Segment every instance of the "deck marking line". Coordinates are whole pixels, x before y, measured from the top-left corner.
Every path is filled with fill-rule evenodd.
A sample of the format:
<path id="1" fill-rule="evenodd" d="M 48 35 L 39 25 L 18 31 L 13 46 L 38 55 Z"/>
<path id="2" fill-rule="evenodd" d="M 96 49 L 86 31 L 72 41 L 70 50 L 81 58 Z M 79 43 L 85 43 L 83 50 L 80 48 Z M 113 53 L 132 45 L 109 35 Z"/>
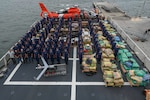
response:
<path id="1" fill-rule="evenodd" d="M 49 69 L 49 66 L 43 57 L 41 55 L 41 59 L 45 67 L 44 68 L 41 72 L 37 77 L 37 78 L 34 79 L 39 80 L 43 75 L 47 69 L 48 67 Z"/>
<path id="2" fill-rule="evenodd" d="M 21 65 L 23 63 L 19 62 L 11 73 L 4 83 L 4 84 L 8 82 L 10 82 L 11 79 L 14 75 Z"/>
<path id="3" fill-rule="evenodd" d="M 103 86 L 106 84 L 103 82 L 46 82 L 42 81 L 44 82 L 34 81 L 11 81 L 7 82 L 3 85 L 72 85 L 76 86 L 74 85 L 84 86 L 88 85 L 91 86 L 89 85 L 94 86 Z M 129 82 L 125 82 L 124 85 L 125 86 L 130 86 Z"/>
<path id="4" fill-rule="evenodd" d="M 76 85 L 105 85 L 105 83 L 103 82 L 76 82 Z"/>
<path id="5" fill-rule="evenodd" d="M 79 58 L 75 58 L 77 57 L 73 58 L 69 58 L 69 60 L 75 60 L 73 59 L 79 60 Z"/>
<path id="6" fill-rule="evenodd" d="M 71 100 L 76 100 L 76 59 L 77 49 L 78 48 L 74 47 L 73 58 L 73 62 L 72 75 L 72 81 L 71 94 Z"/>
<path id="7" fill-rule="evenodd" d="M 47 85 L 51 86 L 56 85 L 71 85 L 73 83 L 71 82 L 43 82 L 31 81 L 32 82 L 25 81 L 19 82 L 21 81 L 10 81 L 12 82 L 8 82 L 3 85 Z"/>
<path id="8" fill-rule="evenodd" d="M 69 60 L 75 60 L 73 59 L 79 60 L 79 58 L 69 58 Z M 60 57 L 63 59 L 64 59 L 64 57 Z"/>
<path id="9" fill-rule="evenodd" d="M 76 85 L 105 85 L 105 82 L 76 82 Z M 124 85 L 122 86 L 126 86 L 130 85 L 129 82 L 124 82 Z"/>

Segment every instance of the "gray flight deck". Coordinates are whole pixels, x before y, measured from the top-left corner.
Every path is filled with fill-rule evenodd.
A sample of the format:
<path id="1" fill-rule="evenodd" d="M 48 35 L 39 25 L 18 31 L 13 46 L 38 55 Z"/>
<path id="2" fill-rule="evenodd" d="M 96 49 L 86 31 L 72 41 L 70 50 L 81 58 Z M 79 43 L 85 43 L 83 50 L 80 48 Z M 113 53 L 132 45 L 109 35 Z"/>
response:
<path id="1" fill-rule="evenodd" d="M 37 66 L 35 61 L 31 63 L 22 64 L 20 63 L 17 65 L 13 65 L 11 61 L 8 66 L 8 70 L 4 76 L 4 77 L 0 79 L 0 100 L 143 100 L 146 98 L 143 94 L 144 87 L 130 87 L 130 86 L 126 79 L 124 74 L 122 72 L 125 83 L 124 86 L 120 87 L 105 87 L 104 81 L 103 80 L 103 76 L 102 72 L 100 68 L 100 64 L 97 64 L 97 72 L 95 75 L 91 76 L 86 76 L 86 74 L 81 71 L 79 62 L 77 56 L 77 47 L 72 47 L 70 53 L 69 62 L 67 66 L 67 75 L 46 77 L 42 76 L 40 80 L 38 81 L 34 80 L 34 77 L 37 77 L 41 70 L 36 70 L 35 67 Z M 123 23 L 123 21 L 116 18 L 113 19 L 116 21 L 119 25 L 119 23 Z M 105 4 L 103 3 L 95 3 L 96 6 L 100 6 L 100 4 Z M 125 17 L 125 21 L 129 20 L 129 17 Z M 117 69 L 121 69 L 119 65 Z M 136 56 L 134 57 L 138 60 L 139 60 Z M 108 13 L 104 12 L 107 16 Z M 61 62 L 65 62 L 62 59 Z M 140 60 L 138 64 L 141 64 Z"/>
<path id="2" fill-rule="evenodd" d="M 142 92 L 144 88 L 142 87 L 131 87 L 125 79 L 126 83 L 127 84 L 122 87 L 105 87 L 103 81 L 101 69 L 99 64 L 97 65 L 98 69 L 96 74 L 92 76 L 86 76 L 85 73 L 82 73 L 80 67 L 78 60 L 74 54 L 77 53 L 77 48 L 76 50 L 74 46 L 74 51 L 70 54 L 70 59 L 73 55 L 74 59 L 69 60 L 69 64 L 67 66 L 67 75 L 63 76 L 42 77 L 39 81 L 35 81 L 34 78 L 36 76 L 40 73 L 40 70 L 35 69 L 36 65 L 35 60 L 33 63 L 21 64 L 21 66 L 16 69 L 16 65 L 14 65 L 10 62 L 8 66 L 8 71 L 5 76 L 5 77 L 0 80 L 0 89 L 1 89 L 0 93 L 0 97 L 4 100 L 92 100 L 140 100 L 144 100 L 144 96 Z M 73 66 L 73 63 L 77 63 L 75 64 Z M 14 72 L 15 69 L 15 74 Z"/>

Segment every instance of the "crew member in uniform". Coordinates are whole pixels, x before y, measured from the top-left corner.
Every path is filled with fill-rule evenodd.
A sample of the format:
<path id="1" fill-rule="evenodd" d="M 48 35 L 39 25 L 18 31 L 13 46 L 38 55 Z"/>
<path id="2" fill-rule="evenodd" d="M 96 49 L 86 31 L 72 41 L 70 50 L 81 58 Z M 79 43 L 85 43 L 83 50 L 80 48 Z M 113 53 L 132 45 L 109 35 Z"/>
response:
<path id="1" fill-rule="evenodd" d="M 38 51 L 38 50 L 35 49 L 34 52 L 34 57 L 37 62 L 38 65 L 39 63 L 39 61 L 40 55 Z"/>
<path id="2" fill-rule="evenodd" d="M 52 45 L 52 51 L 55 56 L 55 50 L 57 49 L 53 46 L 55 45 Z"/>
<path id="3" fill-rule="evenodd" d="M 27 61 L 27 59 L 25 57 L 25 50 L 26 49 L 22 48 L 20 53 L 22 58 L 23 58 L 23 62 L 26 63 Z"/>
<path id="4" fill-rule="evenodd" d="M 64 54 L 65 63 L 68 64 L 68 60 L 69 54 L 67 50 L 68 49 L 65 49 Z"/>
<path id="5" fill-rule="evenodd" d="M 79 63 L 82 64 L 83 52 L 83 50 L 80 50 L 79 53 Z"/>
<path id="6" fill-rule="evenodd" d="M 100 64 L 101 56 L 102 56 L 102 52 L 100 51 L 99 51 L 96 56 L 97 62 L 99 64 Z"/>
<path id="7" fill-rule="evenodd" d="M 56 58 L 59 65 L 60 63 L 60 55 L 61 57 L 60 51 L 57 47 L 56 49 Z"/>
<path id="8" fill-rule="evenodd" d="M 42 53 L 42 55 L 46 62 L 48 63 L 48 57 L 46 49 L 44 49 Z"/>
<path id="9" fill-rule="evenodd" d="M 33 61 L 33 47 L 32 46 L 28 46 L 30 47 L 26 50 L 28 57 L 29 62 Z"/>
<path id="10" fill-rule="evenodd" d="M 50 47 L 49 54 L 52 66 L 54 63 L 54 54 L 52 49 Z"/>

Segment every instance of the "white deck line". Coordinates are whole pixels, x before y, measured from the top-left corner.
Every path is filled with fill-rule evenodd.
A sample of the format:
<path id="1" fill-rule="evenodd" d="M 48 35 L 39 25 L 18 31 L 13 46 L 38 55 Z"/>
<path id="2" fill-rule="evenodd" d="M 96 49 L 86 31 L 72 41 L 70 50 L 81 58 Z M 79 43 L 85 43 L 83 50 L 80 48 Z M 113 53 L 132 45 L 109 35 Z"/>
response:
<path id="1" fill-rule="evenodd" d="M 72 81 L 71 94 L 71 100 L 76 100 L 76 57 L 77 49 L 78 48 L 74 47 L 73 58 L 73 62 L 72 75 Z"/>
<path id="2" fill-rule="evenodd" d="M 23 82 L 19 81 L 12 81 L 4 83 L 4 85 L 49 85 L 49 86 L 53 85 L 51 86 L 56 85 L 72 85 L 72 82 L 44 82 L 30 81 L 31 82 L 27 81 L 21 81 Z"/>
<path id="3" fill-rule="evenodd" d="M 77 57 L 73 58 L 69 58 L 69 60 L 75 60 L 73 59 L 79 60 L 79 58 L 75 58 Z"/>
<path id="4" fill-rule="evenodd" d="M 53 85 L 51 86 L 56 85 L 63 85 L 61 86 L 68 85 L 72 85 L 77 86 L 75 85 L 80 86 L 87 86 L 85 85 L 92 86 L 103 86 L 106 84 L 103 82 L 46 82 L 42 81 L 44 82 L 32 81 L 10 81 L 3 84 L 6 85 L 21 85 L 19 86 L 24 85 L 46 85 L 50 86 Z M 129 82 L 125 82 L 123 86 L 130 86 Z M 77 87 L 73 88 L 72 89 L 77 89 L 75 88 Z M 73 90 L 75 91 L 77 90 Z"/>
<path id="5" fill-rule="evenodd" d="M 76 85 L 99 85 L 97 86 L 101 85 L 105 85 L 105 82 L 76 82 Z M 126 86 L 130 85 L 129 82 L 124 82 L 124 86 Z"/>
<path id="6" fill-rule="evenodd" d="M 11 79 L 14 75 L 21 65 L 23 63 L 19 62 L 11 73 L 4 83 L 4 84 L 8 82 L 10 82 Z"/>

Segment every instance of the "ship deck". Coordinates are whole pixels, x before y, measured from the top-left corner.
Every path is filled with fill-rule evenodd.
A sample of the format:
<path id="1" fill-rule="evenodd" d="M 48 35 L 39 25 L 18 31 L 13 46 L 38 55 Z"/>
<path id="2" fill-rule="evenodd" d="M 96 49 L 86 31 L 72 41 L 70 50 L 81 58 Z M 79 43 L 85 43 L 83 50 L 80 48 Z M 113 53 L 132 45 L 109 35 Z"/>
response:
<path id="1" fill-rule="evenodd" d="M 134 51 L 137 55 L 145 64 L 145 65 L 150 72 L 150 66 L 149 68 L 150 60 L 150 53 L 149 48 L 150 50 L 150 43 L 149 45 L 150 39 L 150 33 L 149 31 L 146 35 L 145 32 L 146 30 L 150 29 L 150 18 L 148 17 L 139 17 L 141 16 L 133 17 L 129 16 L 128 14 L 116 6 L 111 4 L 107 2 L 96 2 L 95 1 L 94 6 L 96 6 L 104 16 L 110 20 L 114 27 L 118 30 L 122 37 L 127 38 L 126 41 Z M 124 34 L 125 33 L 127 34 Z M 145 59 L 147 60 L 144 60 Z"/>
<path id="2" fill-rule="evenodd" d="M 105 84 L 103 78 L 103 74 L 100 67 L 100 64 L 97 64 L 97 72 L 96 74 L 92 76 L 88 76 L 84 73 L 82 71 L 80 68 L 80 64 L 79 63 L 77 54 L 78 54 L 76 45 L 75 47 L 71 47 L 70 52 L 68 65 L 66 66 L 67 70 L 67 74 L 66 75 L 62 75 L 47 77 L 42 76 L 38 81 L 33 78 L 38 76 L 42 70 L 37 70 L 35 69 L 37 65 L 35 60 L 31 63 L 20 63 L 16 65 L 15 65 L 11 62 L 9 62 L 8 66 L 8 70 L 4 76 L 4 77 L 0 79 L 0 97 L 5 100 L 56 100 L 143 100 L 146 98 L 143 94 L 144 87 L 131 87 L 129 83 L 127 81 L 125 76 L 123 72 L 121 71 L 123 78 L 125 82 L 123 86 L 121 87 L 105 87 Z M 144 67 L 143 64 L 135 54 L 137 54 L 133 52 L 134 57 L 138 62 L 141 66 L 141 68 Z M 117 63 L 118 65 L 118 69 L 122 70 L 121 69 L 119 63 Z M 125 47 L 131 50 L 129 46 L 128 45 Z M 61 64 L 65 61 L 61 60 Z M 42 64 L 41 60 L 39 64 Z"/>
<path id="3" fill-rule="evenodd" d="M 142 87 L 131 87 L 125 78 L 125 76 L 123 76 L 125 83 L 123 87 L 105 87 L 102 75 L 102 72 L 98 63 L 97 66 L 97 72 L 95 75 L 91 76 L 86 76 L 86 74 L 81 72 L 80 66 L 77 57 L 77 48 L 75 47 L 71 49 L 70 59 L 69 62 L 67 66 L 67 74 L 64 76 L 58 76 L 46 77 L 42 76 L 42 77 L 39 81 L 35 81 L 34 78 L 35 77 L 39 74 L 41 70 L 37 70 L 35 69 L 36 65 L 35 61 L 32 63 L 30 63 L 14 65 L 10 62 L 8 66 L 8 70 L 4 78 L 0 80 L 0 90 L 1 88 L 0 94 L 1 98 L 5 99 L 6 100 L 19 100 L 17 99 L 26 100 L 47 100 L 51 99 L 56 100 L 92 100 L 142 100 L 145 98 L 142 92 L 144 88 Z"/>

